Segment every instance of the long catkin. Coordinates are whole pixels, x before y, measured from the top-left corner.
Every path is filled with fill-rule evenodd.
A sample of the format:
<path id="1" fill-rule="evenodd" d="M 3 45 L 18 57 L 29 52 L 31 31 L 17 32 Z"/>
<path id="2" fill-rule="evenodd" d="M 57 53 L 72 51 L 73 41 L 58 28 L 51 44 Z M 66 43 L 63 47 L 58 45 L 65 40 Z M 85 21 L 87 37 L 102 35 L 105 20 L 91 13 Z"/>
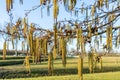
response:
<path id="1" fill-rule="evenodd" d="M 3 45 L 3 60 L 5 60 L 6 56 L 6 40 Z"/>
<path id="2" fill-rule="evenodd" d="M 78 73 L 80 80 L 83 80 L 83 58 L 80 58 L 79 56 L 78 61 Z"/>
<path id="3" fill-rule="evenodd" d="M 6 0 L 6 9 L 8 13 L 9 13 L 9 12 L 13 7 L 13 0 Z"/>
<path id="4" fill-rule="evenodd" d="M 54 47 L 53 52 L 53 58 L 56 59 L 57 55 L 57 49 L 58 48 Z"/>
<path id="5" fill-rule="evenodd" d="M 27 55 L 25 58 L 24 65 L 25 63 L 26 71 L 30 74 L 31 73 L 29 60 L 29 56 Z"/>
<path id="6" fill-rule="evenodd" d="M 52 75 L 53 73 L 53 56 L 51 52 L 48 54 L 48 71 L 49 75 Z"/>
<path id="7" fill-rule="evenodd" d="M 57 18 L 59 8 L 57 2 L 59 1 L 57 0 L 53 0 L 53 7 L 54 5 L 53 10 L 54 19 L 56 20 Z"/>
<path id="8" fill-rule="evenodd" d="M 35 59 L 36 57 L 36 62 L 39 62 L 39 38 L 36 38 L 36 48 L 35 53 L 36 51 Z"/>
<path id="9" fill-rule="evenodd" d="M 66 42 L 64 38 L 63 37 L 61 41 L 62 45 L 62 62 L 64 67 L 66 67 Z"/>
<path id="10" fill-rule="evenodd" d="M 93 62 L 94 64 L 93 56 L 94 58 L 93 53 L 90 52 L 88 55 L 89 68 L 89 72 L 92 73 L 93 73 L 94 67 Z"/>

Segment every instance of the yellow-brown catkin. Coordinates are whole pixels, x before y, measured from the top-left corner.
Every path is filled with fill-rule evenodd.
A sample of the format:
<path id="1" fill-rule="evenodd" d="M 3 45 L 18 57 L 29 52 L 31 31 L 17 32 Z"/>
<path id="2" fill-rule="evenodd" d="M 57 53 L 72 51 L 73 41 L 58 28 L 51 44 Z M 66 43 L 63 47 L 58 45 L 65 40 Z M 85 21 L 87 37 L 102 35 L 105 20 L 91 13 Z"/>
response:
<path id="1" fill-rule="evenodd" d="M 57 31 L 57 27 L 58 26 L 54 25 L 54 45 L 53 54 L 53 58 L 56 59 L 57 53 L 57 37 L 58 39 Z"/>
<path id="2" fill-rule="evenodd" d="M 112 47 L 112 26 L 108 26 L 106 32 L 107 40 L 106 41 L 107 45 L 107 49 L 111 49 Z"/>
<path id="3" fill-rule="evenodd" d="M 43 53 L 42 46 L 43 40 L 41 38 L 39 42 L 39 49 L 40 47 L 39 51 L 40 49 L 39 53 L 40 51 L 39 56 L 39 60 L 41 63 L 41 56 Z"/>
<path id="4" fill-rule="evenodd" d="M 33 30 L 34 32 L 33 24 L 31 22 L 29 33 L 28 32 L 29 37 L 29 41 L 30 51 L 30 55 L 31 53 L 33 60 L 32 58 L 34 64 L 35 59 L 34 61 L 34 55 L 35 53 L 33 51 L 33 47 L 34 49 L 33 44 Z"/>
<path id="5" fill-rule="evenodd" d="M 92 34 L 91 28 L 91 24 L 88 24 L 88 37 L 91 38 Z"/>
<path id="6" fill-rule="evenodd" d="M 27 26 L 27 22 L 25 17 L 23 20 L 23 25 L 24 25 L 23 29 L 23 33 L 26 38 Z"/>
<path id="7" fill-rule="evenodd" d="M 8 13 L 11 9 L 11 7 L 12 3 L 11 5 L 12 1 L 11 3 L 12 0 L 6 0 L 6 9 Z"/>
<path id="8" fill-rule="evenodd" d="M 25 63 L 26 71 L 30 74 L 31 73 L 29 60 L 29 56 L 27 55 L 25 58 L 24 65 Z"/>
<path id="9" fill-rule="evenodd" d="M 93 53 L 89 53 L 88 56 L 89 68 L 90 73 L 93 73 L 94 71 L 94 63 L 93 65 L 94 62 L 93 57 Z"/>
<path id="10" fill-rule="evenodd" d="M 40 0 L 40 5 L 42 5 L 44 0 Z"/>
<path id="11" fill-rule="evenodd" d="M 31 48 L 33 48 L 33 54 L 32 55 L 33 59 L 33 63 L 37 63 L 36 60 L 36 55 L 37 57 L 36 52 L 36 39 L 33 40 L 33 46 L 35 46 Z"/>
<path id="12" fill-rule="evenodd" d="M 80 80 L 83 80 L 83 58 L 79 57 L 78 60 L 78 73 Z"/>
<path id="13" fill-rule="evenodd" d="M 59 41 L 58 44 L 58 54 L 60 54 L 62 49 L 61 44 L 61 39 L 57 40 Z"/>
<path id="14" fill-rule="evenodd" d="M 46 56 L 48 52 L 47 51 L 47 39 L 44 39 L 44 48 L 45 56 Z"/>
<path id="15" fill-rule="evenodd" d="M 66 42 L 64 38 L 63 37 L 61 43 L 62 41 L 62 62 L 64 67 L 66 67 Z"/>
<path id="16" fill-rule="evenodd" d="M 92 6 L 92 11 L 91 9 L 92 17 L 93 17 L 95 12 L 95 8 L 96 7 Z"/>
<path id="17" fill-rule="evenodd" d="M 53 58 L 56 59 L 57 55 L 57 48 L 54 47 L 53 52 Z"/>
<path id="18" fill-rule="evenodd" d="M 53 7 L 54 5 L 53 10 L 54 20 L 58 19 L 57 18 L 59 8 L 58 5 L 57 1 L 59 0 L 53 0 Z"/>
<path id="19" fill-rule="evenodd" d="M 80 46 L 79 41 L 80 43 L 79 38 L 79 33 L 80 35 L 79 29 L 76 30 L 77 38 L 77 48 L 81 47 Z"/>
<path id="20" fill-rule="evenodd" d="M 112 49 L 112 26 L 110 26 L 110 39 L 109 37 L 110 45 L 110 49 Z"/>
<path id="21" fill-rule="evenodd" d="M 6 56 L 6 40 L 3 45 L 3 60 L 5 60 Z"/>
<path id="22" fill-rule="evenodd" d="M 58 26 L 54 25 L 54 44 L 57 49 L 57 27 Z"/>
<path id="23" fill-rule="evenodd" d="M 51 52 L 48 56 L 48 71 L 49 75 L 52 75 L 53 73 L 53 57 L 51 56 L 53 56 Z"/>
<path id="24" fill-rule="evenodd" d="M 39 62 L 39 52 L 40 54 L 39 49 L 39 38 L 36 38 L 36 53 L 35 58 L 36 56 L 36 62 Z"/>

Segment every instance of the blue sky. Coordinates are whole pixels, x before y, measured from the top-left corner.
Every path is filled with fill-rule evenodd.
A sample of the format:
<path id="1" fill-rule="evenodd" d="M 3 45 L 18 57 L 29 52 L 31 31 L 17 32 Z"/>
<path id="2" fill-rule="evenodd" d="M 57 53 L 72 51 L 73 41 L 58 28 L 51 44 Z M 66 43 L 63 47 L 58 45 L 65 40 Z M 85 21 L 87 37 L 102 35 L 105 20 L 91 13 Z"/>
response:
<path id="1" fill-rule="evenodd" d="M 51 7 L 50 16 L 47 16 L 46 8 L 43 9 L 43 18 L 41 18 L 41 15 L 40 8 L 36 9 L 36 10 L 31 12 L 28 17 L 29 23 L 32 23 L 30 22 L 38 24 L 42 27 L 40 28 L 51 29 L 53 28 L 53 7 Z M 13 19 L 14 23 L 20 16 L 20 18 L 24 18 L 25 14 L 26 11 L 24 10 L 28 10 L 32 8 L 32 7 L 40 4 L 40 2 L 39 2 L 40 0 L 23 0 L 24 2 L 24 4 L 23 5 L 19 4 L 19 0 L 13 0 L 16 2 L 14 2 L 12 11 L 13 15 Z M 6 0 L 0 0 L 0 29 L 4 29 L 7 22 L 11 21 L 10 20 L 6 10 L 6 3 L 5 5 L 6 1 L 5 3 Z M 68 19 L 72 19 L 70 18 L 75 19 L 76 19 L 75 17 L 70 15 L 70 13 L 66 12 L 64 8 L 64 6 L 60 6 L 58 18 L 58 20 L 64 20 L 65 18 Z M 95 0 L 80 0 L 81 3 L 84 2 L 85 2 L 85 5 L 92 4 L 93 4 L 93 1 Z M 0 45 L 3 45 L 4 40 L 1 38 L 0 41 Z M 83 16 L 79 16 L 79 19 L 83 19 L 85 17 Z M 79 2 L 77 5 L 77 7 L 81 7 L 81 5 Z M 69 46 L 74 48 L 75 44 L 73 44 L 74 46 L 71 45 Z M 0 46 L 0 49 L 2 49 L 2 46 Z M 106 40 L 103 40 L 103 44 L 105 41 Z M 21 44 L 20 42 L 19 45 Z M 60 3 L 59 5 L 61 5 Z M 20 47 L 19 48 L 20 50 Z"/>
<path id="2" fill-rule="evenodd" d="M 40 13 L 41 8 L 36 9 L 36 10 L 31 12 L 28 16 L 28 20 L 30 24 L 31 22 L 34 23 L 39 24 L 41 28 L 47 29 L 51 29 L 52 31 L 53 25 L 53 7 L 51 7 L 50 16 L 46 16 L 47 14 L 47 12 L 46 7 L 43 7 L 43 18 L 41 18 L 41 11 Z M 14 2 L 12 11 L 13 15 L 13 22 L 15 22 L 20 16 L 20 18 L 24 18 L 25 16 L 26 11 L 24 10 L 28 10 L 35 6 L 39 5 L 40 3 L 39 1 L 41 0 L 29 0 L 31 1 L 27 0 L 24 0 L 24 4 L 23 5 L 19 4 L 19 0 L 13 0 L 16 2 Z M 6 24 L 10 21 L 10 19 L 6 10 L 6 3 L 5 5 L 6 1 L 5 3 L 6 0 L 0 0 L 0 29 L 4 29 Z M 63 6 L 61 6 L 60 9 L 59 13 L 60 12 L 61 12 L 58 16 L 58 20 L 64 20 L 66 17 L 66 19 L 70 19 L 71 17 L 69 13 L 65 11 Z M 4 45 L 3 44 L 4 41 L 1 37 L 0 42 L 1 40 L 0 45 Z M 3 46 L 0 46 L 0 48 L 1 50 Z"/>

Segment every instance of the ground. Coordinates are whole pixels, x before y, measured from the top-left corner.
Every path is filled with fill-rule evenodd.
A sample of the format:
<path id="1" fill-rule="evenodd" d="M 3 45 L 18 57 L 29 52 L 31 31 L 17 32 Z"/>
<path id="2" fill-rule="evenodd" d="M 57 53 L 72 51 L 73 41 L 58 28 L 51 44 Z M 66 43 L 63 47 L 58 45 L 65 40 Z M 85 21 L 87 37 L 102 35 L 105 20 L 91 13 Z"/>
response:
<path id="1" fill-rule="evenodd" d="M 65 80 L 79 80 L 79 78 L 77 74 L 77 63 L 78 59 L 76 58 L 67 58 L 67 63 L 66 67 L 63 67 L 61 59 L 58 59 L 54 61 L 54 72 L 53 76 L 48 76 L 48 66 L 47 61 L 43 61 L 42 63 L 36 64 L 31 63 L 31 72 L 32 72 L 31 74 L 27 74 L 25 68 L 24 64 L 23 66 L 24 57 L 16 57 L 18 58 L 12 57 L 7 57 L 7 59 L 5 60 L 0 60 L 0 79 L 4 79 L 7 80 L 5 79 L 11 80 L 9 79 L 16 80 L 62 80 L 60 79 Z M 99 64 L 97 64 L 97 66 L 98 68 L 95 69 L 93 74 L 90 74 L 89 72 L 88 65 L 88 61 L 87 57 L 85 58 L 84 59 L 84 67 L 83 71 L 84 75 L 82 76 L 84 76 L 84 80 L 114 80 L 112 79 L 117 80 L 119 80 L 120 78 L 120 57 L 104 57 L 102 58 L 103 62 L 103 66 L 102 70 L 99 69 Z"/>

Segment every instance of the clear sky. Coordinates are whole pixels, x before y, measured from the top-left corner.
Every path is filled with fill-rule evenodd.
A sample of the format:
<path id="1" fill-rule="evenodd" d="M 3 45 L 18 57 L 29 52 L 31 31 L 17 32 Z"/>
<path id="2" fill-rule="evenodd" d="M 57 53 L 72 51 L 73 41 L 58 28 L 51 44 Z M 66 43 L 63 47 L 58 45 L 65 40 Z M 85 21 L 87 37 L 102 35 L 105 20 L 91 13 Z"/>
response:
<path id="1" fill-rule="evenodd" d="M 44 8 L 43 11 L 43 18 L 41 18 L 41 13 L 40 8 L 36 9 L 36 10 L 31 12 L 28 17 L 29 23 L 33 22 L 34 23 L 38 24 L 42 27 L 40 28 L 51 29 L 53 28 L 53 7 L 51 7 L 50 16 L 47 16 L 47 11 L 46 7 L 42 7 Z M 28 10 L 35 6 L 39 5 L 40 4 L 40 0 L 22 0 L 24 1 L 23 5 L 19 4 L 19 0 L 14 0 L 13 8 L 12 11 L 13 15 L 13 19 L 14 23 L 20 16 L 20 18 L 24 18 L 26 11 L 24 10 Z M 0 0 L 0 29 L 4 29 L 4 28 L 6 24 L 6 23 L 10 21 L 8 14 L 6 10 L 6 3 L 5 1 L 7 0 Z M 76 19 L 75 17 L 70 15 L 70 13 L 66 12 L 64 8 L 64 6 L 60 6 L 58 18 L 58 20 L 64 20 L 65 18 L 68 19 L 72 19 L 70 18 L 75 19 Z M 81 8 L 81 4 L 83 2 L 85 2 L 85 5 L 89 4 L 93 4 L 94 2 L 94 0 L 78 0 L 78 1 L 82 2 L 77 4 L 77 8 L 78 7 L 80 6 Z M 3 45 L 3 41 L 4 42 L 2 38 L 0 40 L 0 45 Z M 85 16 L 79 16 L 79 19 L 81 19 Z M 3 46 L 0 46 L 0 48 L 1 50 Z M 74 46 L 69 45 L 72 47 Z M 59 5 L 61 5 L 60 3 Z M 104 41 L 105 43 L 105 40 Z M 74 45 L 75 47 L 75 44 Z"/>
<path id="2" fill-rule="evenodd" d="M 33 11 L 28 15 L 28 20 L 30 24 L 31 22 L 34 23 L 38 24 L 42 27 L 40 28 L 48 29 L 52 29 L 53 27 L 53 7 L 50 8 L 51 12 L 50 10 L 50 16 L 47 16 L 47 11 L 46 7 L 43 7 L 43 18 L 41 18 L 41 8 L 39 8 Z M 15 22 L 20 16 L 20 18 L 24 18 L 25 16 L 26 10 L 33 9 L 31 8 L 40 4 L 40 2 L 39 2 L 40 0 L 22 0 L 24 1 L 23 5 L 19 4 L 19 0 L 14 0 L 13 9 L 12 8 L 13 18 L 13 22 Z M 4 29 L 6 24 L 10 21 L 10 19 L 6 10 L 6 3 L 5 1 L 7 0 L 0 0 L 0 29 Z M 58 20 L 64 20 L 66 17 L 66 19 L 70 19 L 72 18 L 68 12 L 67 13 L 62 5 L 60 8 L 60 12 L 59 10 L 60 14 L 58 16 Z M 4 45 L 3 44 L 4 41 L 1 37 L 0 42 L 1 40 L 0 45 Z M 3 46 L 0 46 L 0 48 L 1 50 Z"/>

